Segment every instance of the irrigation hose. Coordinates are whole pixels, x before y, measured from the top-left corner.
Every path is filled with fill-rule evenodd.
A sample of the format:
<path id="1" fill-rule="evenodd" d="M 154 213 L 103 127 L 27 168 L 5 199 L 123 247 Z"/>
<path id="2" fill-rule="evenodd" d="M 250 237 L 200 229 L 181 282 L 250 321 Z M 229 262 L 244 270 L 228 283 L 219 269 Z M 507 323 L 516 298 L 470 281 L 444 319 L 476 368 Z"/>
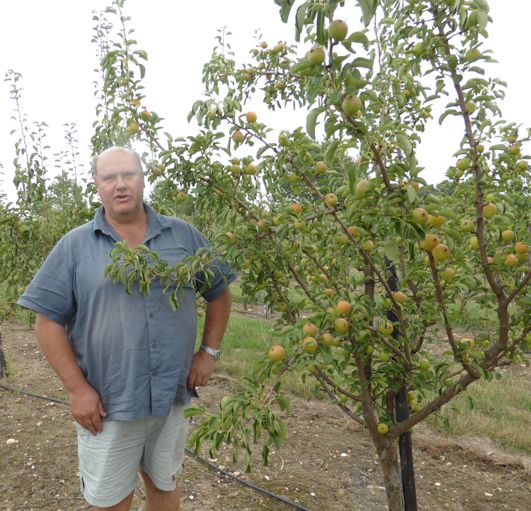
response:
<path id="1" fill-rule="evenodd" d="M 281 502 L 291 507 L 300 511 L 311 511 L 310 509 L 289 500 L 279 495 L 273 493 L 259 486 L 244 480 L 229 472 L 222 469 L 213 463 L 199 456 L 196 456 L 189 448 L 185 448 L 186 453 L 192 458 L 225 476 L 234 480 L 242 485 L 250 488 L 270 498 Z M 63 400 L 37 394 L 5 385 L 0 383 L 0 388 L 14 393 L 45 400 L 59 404 L 68 405 L 68 401 Z"/>

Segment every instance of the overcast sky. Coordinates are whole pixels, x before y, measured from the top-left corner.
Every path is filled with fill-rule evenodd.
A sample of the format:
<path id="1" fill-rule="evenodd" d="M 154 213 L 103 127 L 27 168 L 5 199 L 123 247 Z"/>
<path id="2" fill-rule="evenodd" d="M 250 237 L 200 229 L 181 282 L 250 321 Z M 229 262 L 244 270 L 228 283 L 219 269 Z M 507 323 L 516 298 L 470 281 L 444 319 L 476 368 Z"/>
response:
<path id="1" fill-rule="evenodd" d="M 88 155 L 92 122 L 95 118 L 92 81 L 96 78 L 93 69 L 97 67 L 94 45 L 90 43 L 92 35 L 92 12 L 110 4 L 110 0 L 75 1 L 69 0 L 19 0 L 0 2 L 0 72 L 3 77 L 8 68 L 23 74 L 23 105 L 30 121 L 45 121 L 49 126 L 49 142 L 53 149 L 62 148 L 63 123 L 75 122 L 78 126 L 80 147 Z M 244 61 L 249 50 L 256 44 L 254 33 L 258 28 L 263 34 L 263 39 L 274 45 L 279 40 L 293 41 L 294 28 L 292 19 L 287 26 L 281 22 L 273 0 L 196 0 L 189 2 L 170 0 L 127 0 L 125 12 L 133 18 L 129 26 L 135 28 L 139 47 L 147 51 L 149 56 L 146 81 L 148 99 L 147 106 L 167 119 L 167 126 L 175 136 L 191 134 L 193 128 L 186 123 L 186 116 L 194 100 L 198 99 L 202 93 L 201 74 L 202 66 L 210 57 L 217 29 L 225 25 L 233 32 L 232 43 L 238 59 Z M 530 72 L 529 68 L 531 0 L 490 0 L 491 12 L 494 22 L 489 28 L 490 36 L 487 46 L 492 49 L 499 64 L 490 66 L 489 74 L 506 80 L 509 84 L 503 110 L 506 119 L 531 127 Z M 429 183 L 442 180 L 460 137 L 455 138 L 461 127 L 449 124 L 442 132 L 435 125 L 427 132 L 418 157 L 427 170 L 423 175 Z M 13 176 L 14 138 L 8 133 L 17 126 L 10 119 L 12 107 L 7 84 L 2 81 L 0 85 L 0 160 L 4 174 L 0 179 L 0 190 L 14 198 L 11 182 Z M 279 128 L 295 127 L 303 122 L 304 116 L 269 114 L 262 103 L 248 106 L 259 113 L 261 119 Z M 351 7 L 342 11 L 342 18 L 356 23 L 359 11 Z"/>

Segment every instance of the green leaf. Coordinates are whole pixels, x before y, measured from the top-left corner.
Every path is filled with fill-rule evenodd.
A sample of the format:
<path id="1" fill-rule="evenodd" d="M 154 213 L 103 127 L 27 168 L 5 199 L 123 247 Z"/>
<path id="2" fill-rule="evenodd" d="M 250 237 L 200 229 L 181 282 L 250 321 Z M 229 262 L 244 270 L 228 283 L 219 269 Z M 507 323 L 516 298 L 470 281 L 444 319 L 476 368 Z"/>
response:
<path id="1" fill-rule="evenodd" d="M 325 29 L 325 14 L 323 10 L 317 14 L 316 26 L 317 36 L 317 42 L 322 45 L 325 45 L 327 42 L 327 33 Z"/>
<path id="2" fill-rule="evenodd" d="M 451 109 L 447 110 L 440 116 L 438 122 L 441 126 L 446 117 L 450 115 L 454 115 L 457 116 L 461 114 L 459 111 Z"/>
<path id="3" fill-rule="evenodd" d="M 309 136 L 313 139 L 315 139 L 315 129 L 318 116 L 326 109 L 323 107 L 317 107 L 319 108 L 312 109 L 309 113 L 306 120 L 306 130 Z"/>
<path id="4" fill-rule="evenodd" d="M 146 51 L 144 50 L 138 49 L 140 50 L 136 50 L 134 53 L 144 60 L 148 60 L 148 55 Z"/>
<path id="5" fill-rule="evenodd" d="M 372 19 L 376 11 L 378 3 L 377 0 L 357 0 L 362 10 L 362 15 L 363 23 L 368 26 Z"/>
<path id="6" fill-rule="evenodd" d="M 399 133 L 397 136 L 397 143 L 399 147 L 403 150 L 406 155 L 406 156 L 410 156 L 413 152 L 413 150 L 411 142 L 409 138 L 403 133 Z"/>
<path id="7" fill-rule="evenodd" d="M 339 145 L 339 140 L 333 140 L 328 146 L 325 153 L 324 158 L 325 163 L 329 166 L 333 165 L 337 149 Z"/>
<path id="8" fill-rule="evenodd" d="M 287 23 L 291 9 L 293 6 L 295 2 L 295 0 L 275 0 L 275 3 L 280 6 L 280 14 L 281 20 L 285 23 Z"/>
<path id="9" fill-rule="evenodd" d="M 344 42 L 345 43 L 359 43 L 363 45 L 366 49 L 368 47 L 369 41 L 367 37 L 364 32 L 358 31 L 357 32 L 353 32 Z"/>
<path id="10" fill-rule="evenodd" d="M 306 12 L 309 5 L 305 2 L 297 9 L 296 18 L 296 29 L 295 40 L 300 43 L 300 35 L 303 29 L 306 19 Z"/>
<path id="11" fill-rule="evenodd" d="M 372 60 L 366 58 L 360 57 L 358 57 L 352 61 L 352 65 L 356 67 L 361 67 L 366 68 L 372 70 L 373 64 Z"/>
<path id="12" fill-rule="evenodd" d="M 278 396 L 277 395 L 276 400 L 278 403 L 281 410 L 289 412 L 291 404 L 290 402 L 290 398 L 287 396 Z"/>
<path id="13" fill-rule="evenodd" d="M 399 261 L 400 257 L 399 250 L 399 244 L 394 240 L 389 240 L 385 242 L 383 247 L 385 256 L 391 260 L 394 261 Z"/>
<path id="14" fill-rule="evenodd" d="M 415 202 L 416 196 L 416 192 L 414 188 L 409 183 L 406 190 L 408 200 L 410 204 L 413 204 Z"/>
<path id="15" fill-rule="evenodd" d="M 183 414 L 185 418 L 188 418 L 193 416 L 202 415 L 206 412 L 205 408 L 201 407 L 196 407 L 192 406 L 185 409 Z"/>

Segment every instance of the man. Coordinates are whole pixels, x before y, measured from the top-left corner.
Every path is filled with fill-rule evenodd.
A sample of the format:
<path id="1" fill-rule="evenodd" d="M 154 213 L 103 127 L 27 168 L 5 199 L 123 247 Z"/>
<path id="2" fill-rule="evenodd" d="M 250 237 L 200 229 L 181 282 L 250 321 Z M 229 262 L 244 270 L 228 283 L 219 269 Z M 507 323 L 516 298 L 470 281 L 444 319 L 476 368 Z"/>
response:
<path id="1" fill-rule="evenodd" d="M 228 285 L 236 276 L 220 262 L 212 266 L 214 276 L 208 290 L 200 290 L 207 302 L 204 333 L 200 350 L 193 354 L 196 334 L 195 289 L 193 285 L 184 289 L 179 298 L 180 307 L 174 312 L 158 281 L 152 282 L 150 296 L 143 296 L 137 289 L 127 296 L 123 287 L 103 278 L 104 267 L 110 262 L 110 253 L 115 242 L 126 239 L 131 248 L 142 243 L 160 254 L 162 259 L 174 264 L 208 243 L 191 225 L 178 219 L 158 215 L 143 202 L 144 178 L 138 154 L 123 147 L 112 147 L 102 152 L 94 161 L 93 169 L 95 182 L 102 204 L 92 221 L 69 232 L 54 248 L 18 303 L 37 312 L 36 334 L 43 353 L 62 381 L 69 394 L 72 414 L 76 421 L 81 487 L 85 498 L 94 508 L 120 511 L 130 509 L 140 470 L 146 490 L 146 511 L 174 511 L 179 509 L 180 493 L 175 480 L 181 469 L 188 426 L 182 414 L 195 387 L 206 385 L 213 371 L 230 312 L 231 297 Z"/>

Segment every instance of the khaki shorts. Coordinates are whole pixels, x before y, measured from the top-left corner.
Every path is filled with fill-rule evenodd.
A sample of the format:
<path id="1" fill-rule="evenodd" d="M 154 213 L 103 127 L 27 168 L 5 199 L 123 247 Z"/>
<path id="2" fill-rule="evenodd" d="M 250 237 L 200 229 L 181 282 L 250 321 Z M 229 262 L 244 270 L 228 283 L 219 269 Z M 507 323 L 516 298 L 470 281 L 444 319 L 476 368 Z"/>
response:
<path id="1" fill-rule="evenodd" d="M 118 503 L 133 492 L 138 483 L 138 473 L 140 469 L 147 473 L 157 488 L 164 491 L 173 491 L 176 487 L 176 478 L 181 471 L 188 431 L 188 420 L 184 418 L 183 411 L 188 405 L 174 406 L 167 417 L 152 417 L 131 421 L 103 421 L 103 431 L 95 436 L 76 423 L 81 491 L 88 504 L 98 507 L 110 507 Z"/>

